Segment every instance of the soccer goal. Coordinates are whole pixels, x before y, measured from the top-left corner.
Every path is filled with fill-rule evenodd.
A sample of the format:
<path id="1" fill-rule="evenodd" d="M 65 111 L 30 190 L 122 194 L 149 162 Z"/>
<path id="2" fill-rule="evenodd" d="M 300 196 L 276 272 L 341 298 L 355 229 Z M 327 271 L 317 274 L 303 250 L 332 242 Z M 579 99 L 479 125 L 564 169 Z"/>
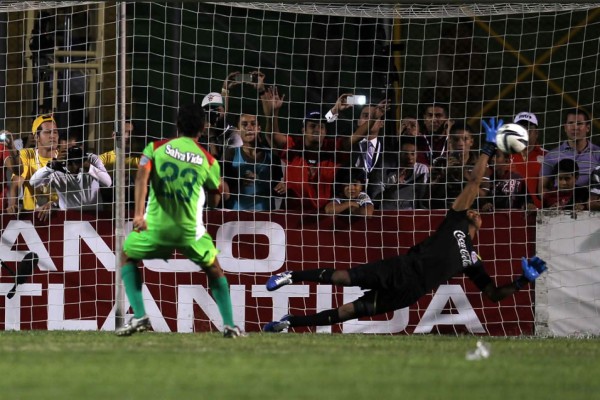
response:
<path id="1" fill-rule="evenodd" d="M 5 329 L 53 329 L 112 330 L 130 310 L 119 288 L 118 267 L 122 240 L 131 227 L 131 184 L 135 168 L 132 161 L 150 141 L 175 136 L 177 109 L 184 104 L 202 101 L 208 93 L 216 93 L 224 109 L 223 131 L 236 133 L 241 113 L 255 117 L 268 146 L 274 120 L 265 116 L 262 100 L 275 92 L 282 101 L 277 120 L 282 137 L 301 143 L 306 116 L 317 111 L 323 120 L 342 94 L 353 94 L 375 108 L 387 99 L 377 134 L 387 156 L 400 154 L 401 139 L 415 125 L 423 135 L 439 133 L 447 142 L 424 159 L 432 181 L 436 172 L 435 158 L 446 162 L 452 151 L 466 159 L 465 147 L 450 144 L 451 134 L 463 126 L 474 152 L 480 144 L 481 120 L 496 116 L 510 123 L 521 112 L 537 130 L 537 144 L 549 151 L 565 140 L 565 112 L 578 108 L 592 116 L 598 112 L 600 9 L 596 3 L 492 3 L 462 4 L 385 3 L 215 3 L 189 2 L 3 2 L 0 6 L 0 70 L 3 127 L 34 149 L 31 124 L 35 116 L 54 111 L 60 131 L 96 154 L 112 153 L 112 187 L 102 191 L 95 209 L 54 211 L 46 222 L 24 209 L 18 214 L 4 212 L 0 258 L 13 266 L 29 251 L 37 252 L 41 261 L 29 281 L 19 286 L 14 299 L 0 299 L 4 309 L 0 324 Z M 538 214 L 517 207 L 510 209 L 482 194 L 483 223 L 476 245 L 490 275 L 499 284 L 509 283 L 521 274 L 520 258 L 537 254 L 558 263 L 540 282 L 499 303 L 488 302 L 468 279 L 455 278 L 411 307 L 379 318 L 308 330 L 321 332 L 404 334 L 421 333 L 463 333 L 503 335 L 598 333 L 596 295 L 594 229 L 597 212 Z M 287 270 L 322 267 L 343 268 L 403 253 L 430 234 L 441 222 L 453 196 L 446 190 L 435 202 L 415 203 L 397 202 L 389 208 L 378 205 L 372 217 L 327 214 L 322 207 L 294 208 L 292 200 L 307 200 L 296 193 L 276 196 L 270 211 L 241 210 L 224 201 L 206 212 L 207 229 L 216 242 L 230 284 L 236 321 L 247 331 L 259 331 L 263 324 L 289 313 L 300 314 L 335 307 L 360 296 L 360 291 L 327 286 L 293 285 L 281 291 L 267 292 L 263 285 L 271 274 Z M 143 277 L 146 306 L 155 331 L 194 332 L 222 330 L 218 311 L 200 269 L 177 254 L 170 260 L 146 260 Z M 361 120 L 362 103 L 340 110 L 335 121 L 324 123 L 330 140 L 349 140 Z M 353 159 L 353 152 L 336 150 L 334 162 L 341 164 Z M 597 121 L 592 118 L 587 139 L 599 145 Z M 3 271 L 0 286 L 4 293 L 11 289 L 15 279 Z M 4 210 L 8 206 L 10 174 L 4 171 Z M 235 149 L 230 137 L 209 137 L 218 144 Z M 316 190 L 334 199 L 336 189 L 332 181 L 330 187 Z M 286 159 L 272 164 L 285 174 Z"/>

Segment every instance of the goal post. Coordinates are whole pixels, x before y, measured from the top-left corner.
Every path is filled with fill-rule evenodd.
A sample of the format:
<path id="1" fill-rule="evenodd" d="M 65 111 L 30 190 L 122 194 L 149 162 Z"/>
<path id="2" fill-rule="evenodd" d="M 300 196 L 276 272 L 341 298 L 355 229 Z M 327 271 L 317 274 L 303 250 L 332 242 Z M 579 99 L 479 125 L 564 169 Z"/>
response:
<path id="1" fill-rule="evenodd" d="M 600 31 L 600 9 L 596 3 L 497 3 L 486 1 L 474 4 L 410 3 L 231 3 L 189 1 L 183 2 L 3 2 L 0 6 L 1 79 L 6 83 L 0 88 L 2 127 L 18 135 L 27 144 L 32 119 L 45 111 L 55 111 L 61 132 L 80 132 L 85 147 L 99 154 L 115 150 L 112 194 L 98 198 L 102 210 L 57 211 L 47 223 L 39 222 L 34 214 L 4 214 L 0 259 L 15 263 L 28 249 L 40 251 L 40 269 L 23 288 L 20 304 L 5 301 L 4 329 L 114 329 L 129 315 L 128 304 L 120 288 L 119 265 L 123 239 L 130 229 L 130 189 L 135 168 L 129 161 L 151 141 L 175 136 L 177 110 L 182 104 L 201 102 L 208 93 L 226 94 L 226 125 L 234 128 L 241 113 L 256 116 L 264 135 L 273 123 L 264 116 L 260 90 L 254 82 L 234 82 L 222 92 L 225 79 L 234 72 L 264 74 L 265 90 L 276 88 L 283 101 L 278 120 L 281 133 L 301 143 L 305 119 L 310 112 L 328 113 L 343 93 L 363 95 L 372 106 L 389 99 L 379 136 L 384 146 L 400 154 L 399 138 L 405 122 L 416 120 L 422 133 L 448 120 L 471 127 L 474 150 L 479 147 L 482 118 L 499 117 L 510 123 L 518 112 L 534 113 L 538 122 L 538 144 L 550 151 L 566 139 L 563 125 L 566 111 L 575 107 L 595 116 L 599 102 L 598 56 Z M 321 209 L 301 210 L 290 206 L 290 193 L 279 199 L 272 211 L 239 211 L 226 202 L 206 212 L 207 229 L 216 242 L 231 288 L 235 318 L 246 331 L 258 331 L 263 324 L 288 312 L 301 314 L 338 306 L 359 296 L 360 291 L 300 283 L 270 294 L 263 288 L 268 275 L 285 270 L 322 267 L 345 268 L 405 252 L 439 226 L 452 195 L 437 198 L 436 206 L 409 206 L 416 209 L 377 209 L 372 217 L 329 216 Z M 551 319 L 565 315 L 550 312 L 552 287 L 559 281 L 551 267 L 544 285 L 544 308 L 536 309 L 537 288 L 531 286 L 499 304 L 490 304 L 468 280 L 455 278 L 408 309 L 374 319 L 308 330 L 322 332 L 424 333 L 430 332 L 505 335 L 553 334 Z M 176 253 L 173 259 L 145 261 L 143 296 L 155 330 L 186 332 L 221 330 L 219 314 L 200 269 Z M 564 223 L 564 219 L 540 219 L 523 209 L 483 208 L 484 224 L 476 245 L 493 280 L 502 285 L 521 275 L 520 258 L 538 253 L 559 255 L 540 245 L 540 234 L 548 244 L 563 237 L 548 239 L 554 223 Z M 329 138 L 343 140 L 356 130 L 363 109 L 356 105 L 341 112 L 335 122 L 325 124 Z M 424 118 L 426 108 L 443 104 L 446 116 Z M 591 119 L 589 142 L 599 144 L 597 119 Z M 126 121 L 135 123 L 130 143 L 122 134 L 127 130 Z M 10 278 L 3 274 L 0 289 L 9 286 Z M 560 258 L 560 271 L 567 270 L 565 258 Z M 340 149 L 336 157 L 353 157 Z"/>
<path id="2" fill-rule="evenodd" d="M 596 5 L 583 3 L 507 4 L 484 2 L 470 5 L 426 4 L 397 4 L 231 3 L 137 4 L 129 9 L 134 37 L 132 94 L 154 100 L 137 104 L 148 117 L 148 131 L 157 136 L 174 131 L 174 113 L 181 102 L 199 101 L 209 92 L 221 92 L 225 78 L 233 71 L 248 73 L 258 70 L 265 74 L 266 84 L 277 87 L 286 100 L 279 119 L 283 133 L 300 136 L 305 115 L 314 109 L 329 110 L 340 94 L 348 92 L 365 95 L 371 104 L 389 97 L 393 107 L 386 115 L 384 136 L 397 136 L 402 118 L 411 117 L 421 120 L 424 105 L 435 103 L 449 104 L 449 117 L 471 126 L 477 135 L 481 130 L 481 118 L 496 116 L 510 122 L 518 112 L 529 111 L 539 119 L 540 144 L 549 151 L 565 139 L 563 128 L 565 110 L 579 106 L 593 115 L 596 111 L 598 12 Z M 296 288 L 297 292 L 272 299 L 259 291 L 268 273 L 290 268 L 310 268 L 326 266 L 342 268 L 404 251 L 440 223 L 439 216 L 422 215 L 418 212 L 394 221 L 340 224 L 339 217 L 329 226 L 318 217 L 302 215 L 293 210 L 285 210 L 286 220 L 275 222 L 287 232 L 285 261 L 277 270 L 262 257 L 277 257 L 275 245 L 264 249 L 252 241 L 275 241 L 274 234 L 247 236 L 256 225 L 264 226 L 264 220 L 230 221 L 229 215 L 212 214 L 213 232 L 221 251 L 222 262 L 235 283 L 243 283 L 245 310 L 256 308 L 260 318 L 278 318 L 288 312 L 300 314 L 336 305 L 351 298 L 349 292 L 307 285 Z M 496 282 L 504 284 L 520 274 L 520 257 L 536 254 L 535 220 L 525 213 L 487 213 L 478 246 Z M 474 314 L 487 320 L 486 331 L 497 329 L 505 334 L 534 334 L 533 315 L 522 314 L 535 300 L 535 292 L 527 291 L 497 305 L 476 304 Z M 390 316 L 375 329 L 358 322 L 359 327 L 343 326 L 342 331 L 394 329 L 406 322 L 408 332 L 422 331 L 421 318 L 451 316 L 463 299 L 453 293 L 452 281 L 438 300 L 435 295 L 405 315 Z M 255 112 L 265 129 L 257 90 L 249 83 L 230 88 L 228 110 L 232 125 L 240 112 Z M 327 133 L 341 137 L 354 131 L 360 110 L 359 106 L 344 112 Z M 591 141 L 598 143 L 596 120 L 592 121 Z M 470 302 L 477 291 L 474 287 L 464 284 Z M 437 314 L 426 311 L 432 304 L 442 308 Z M 246 329 L 257 330 L 257 326 L 246 319 Z M 304 223 L 294 226 L 292 216 L 298 216 Z M 442 324 L 434 329 L 460 329 Z M 482 308 L 495 310 L 481 317 Z M 465 330 L 477 332 L 476 323 Z M 245 274 L 257 273 L 249 282 Z M 313 217 L 320 222 L 311 225 Z"/>

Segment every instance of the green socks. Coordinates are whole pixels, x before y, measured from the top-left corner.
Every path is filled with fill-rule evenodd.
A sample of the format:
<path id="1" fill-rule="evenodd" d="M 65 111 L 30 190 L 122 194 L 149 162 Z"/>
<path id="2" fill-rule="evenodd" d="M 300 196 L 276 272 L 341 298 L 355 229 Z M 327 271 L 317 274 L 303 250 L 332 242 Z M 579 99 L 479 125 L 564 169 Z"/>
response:
<path id="1" fill-rule="evenodd" d="M 126 293 L 132 309 L 133 309 L 135 318 L 140 318 L 146 315 L 142 293 L 142 288 L 141 273 L 135 264 L 127 262 L 122 268 L 121 271 L 122 278 L 125 288 Z"/>
<path id="2" fill-rule="evenodd" d="M 143 300 L 141 274 L 136 265 L 132 263 L 126 263 L 121 270 L 122 279 L 124 284 L 126 293 L 134 313 L 134 318 L 141 318 L 146 314 Z M 225 277 L 221 277 L 208 283 L 212 293 L 212 295 L 219 309 L 224 324 L 232 327 L 234 326 L 232 306 L 228 283 Z"/>
<path id="3" fill-rule="evenodd" d="M 209 282 L 209 286 L 212 292 L 212 295 L 218 307 L 223 320 L 224 325 L 227 325 L 231 327 L 235 326 L 233 319 L 233 314 L 231 300 L 228 283 L 225 277 L 221 277 Z"/>

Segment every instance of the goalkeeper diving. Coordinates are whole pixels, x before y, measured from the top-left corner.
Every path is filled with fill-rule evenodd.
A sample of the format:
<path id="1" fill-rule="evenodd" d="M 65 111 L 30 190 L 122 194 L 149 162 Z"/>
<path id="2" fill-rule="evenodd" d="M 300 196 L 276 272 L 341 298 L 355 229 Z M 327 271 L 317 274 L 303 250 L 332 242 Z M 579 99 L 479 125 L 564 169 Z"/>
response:
<path id="1" fill-rule="evenodd" d="M 474 167 L 469 181 L 448 211 L 444 220 L 432 235 L 409 250 L 407 254 L 365 264 L 347 270 L 321 269 L 285 272 L 270 277 L 266 284 L 267 290 L 272 291 L 293 283 L 305 281 L 344 286 L 357 286 L 367 290 L 359 299 L 336 308 L 309 315 L 285 315 L 282 319 L 268 323 L 262 329 L 267 332 L 281 332 L 291 327 L 331 325 L 353 319 L 381 314 L 407 307 L 415 303 L 423 296 L 456 275 L 464 274 L 492 301 L 497 302 L 511 295 L 536 279 L 547 269 L 545 262 L 536 256 L 530 259 L 522 258 L 522 275 L 512 282 L 503 286 L 497 286 L 484 268 L 483 262 L 475 251 L 473 241 L 482 224 L 480 213 L 470 208 L 478 195 L 479 188 L 490 158 L 496 153 L 496 131 L 503 123 L 492 118 L 489 123 L 483 122 L 486 133 L 486 143 L 482 146 L 481 153 Z"/>

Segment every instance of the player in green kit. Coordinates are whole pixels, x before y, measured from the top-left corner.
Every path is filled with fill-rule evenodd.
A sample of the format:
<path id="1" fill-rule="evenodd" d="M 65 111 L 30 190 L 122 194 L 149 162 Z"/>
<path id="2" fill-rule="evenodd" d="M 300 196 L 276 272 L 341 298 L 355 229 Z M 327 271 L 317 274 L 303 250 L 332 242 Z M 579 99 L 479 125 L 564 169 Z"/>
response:
<path id="1" fill-rule="evenodd" d="M 127 237 L 124 243 L 122 278 L 134 315 L 126 325 L 116 331 L 118 336 L 128 336 L 151 328 L 149 317 L 146 315 L 142 295 L 142 283 L 138 263 L 145 259 L 169 259 L 175 249 L 200 266 L 208 276 L 210 289 L 223 319 L 225 337 L 235 338 L 244 335 L 234 323 L 228 283 L 216 256 L 218 252 L 205 228 L 202 217 L 205 200 L 204 187 L 209 190 L 218 190 L 220 186 L 220 168 L 218 163 L 197 141 L 205 126 L 204 111 L 199 105 L 193 104 L 180 107 L 177 122 L 178 137 L 151 143 L 145 148 L 139 164 L 135 185 L 135 212 L 133 222 L 134 230 Z M 149 181 L 150 185 L 147 208 L 145 203 Z"/>

